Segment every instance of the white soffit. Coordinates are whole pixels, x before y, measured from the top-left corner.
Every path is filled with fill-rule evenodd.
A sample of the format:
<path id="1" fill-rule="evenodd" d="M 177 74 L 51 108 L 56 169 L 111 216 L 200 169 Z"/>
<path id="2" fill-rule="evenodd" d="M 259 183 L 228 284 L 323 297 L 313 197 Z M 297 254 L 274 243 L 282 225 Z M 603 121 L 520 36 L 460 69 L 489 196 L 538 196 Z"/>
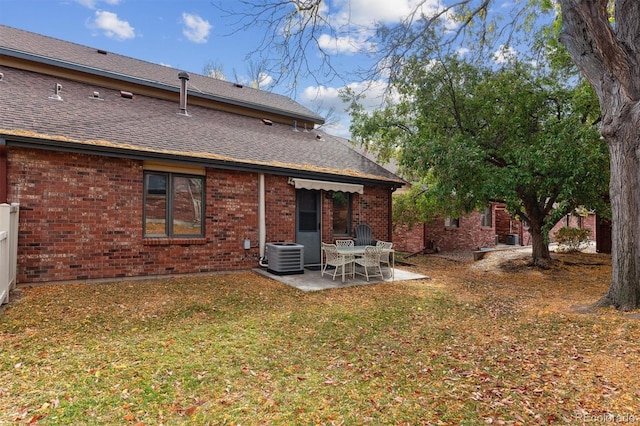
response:
<path id="1" fill-rule="evenodd" d="M 296 189 L 320 190 L 363 194 L 363 185 L 324 181 L 295 178 L 290 178 L 289 183 L 294 185 Z"/>

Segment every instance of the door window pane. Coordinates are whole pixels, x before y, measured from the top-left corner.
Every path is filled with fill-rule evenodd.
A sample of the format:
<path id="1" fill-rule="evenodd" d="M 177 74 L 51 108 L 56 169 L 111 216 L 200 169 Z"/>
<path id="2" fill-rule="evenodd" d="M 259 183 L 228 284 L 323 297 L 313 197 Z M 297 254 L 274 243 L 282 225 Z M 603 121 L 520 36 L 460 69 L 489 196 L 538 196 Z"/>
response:
<path id="1" fill-rule="evenodd" d="M 299 217 L 299 230 L 305 232 L 315 232 L 317 229 L 317 222 L 316 218 L 317 216 L 316 212 L 300 212 Z"/>
<path id="2" fill-rule="evenodd" d="M 298 218 L 299 222 L 298 227 L 300 232 L 314 232 L 318 230 L 317 196 L 317 192 L 313 191 L 298 191 Z"/>

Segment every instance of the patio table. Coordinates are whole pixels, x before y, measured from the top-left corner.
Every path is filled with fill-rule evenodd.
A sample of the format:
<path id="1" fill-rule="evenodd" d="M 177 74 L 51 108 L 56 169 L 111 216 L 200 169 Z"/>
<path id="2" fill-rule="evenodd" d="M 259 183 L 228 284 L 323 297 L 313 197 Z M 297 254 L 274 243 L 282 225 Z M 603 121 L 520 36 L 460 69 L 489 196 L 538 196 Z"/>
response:
<path id="1" fill-rule="evenodd" d="M 360 245 L 362 246 L 348 246 L 338 247 L 337 252 L 342 256 L 352 255 L 359 256 L 363 256 L 365 252 L 365 248 L 368 246 Z M 389 253 L 392 263 L 391 269 L 391 273 L 392 281 L 394 280 L 395 252 L 393 248 L 390 249 L 383 249 L 382 252 L 385 253 Z M 345 268 L 343 268 L 342 273 L 342 282 L 345 282 Z M 355 268 L 355 264 L 353 267 Z"/>

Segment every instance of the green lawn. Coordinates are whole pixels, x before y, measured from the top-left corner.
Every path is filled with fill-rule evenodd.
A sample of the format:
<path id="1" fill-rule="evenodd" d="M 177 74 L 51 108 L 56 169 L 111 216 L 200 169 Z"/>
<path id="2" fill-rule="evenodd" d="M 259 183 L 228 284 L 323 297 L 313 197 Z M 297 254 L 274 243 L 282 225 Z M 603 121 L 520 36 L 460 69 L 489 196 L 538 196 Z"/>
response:
<path id="1" fill-rule="evenodd" d="M 523 279 L 527 272 L 496 276 L 444 264 L 429 266 L 430 280 L 356 287 L 307 294 L 251 273 L 106 284 L 47 286 L 22 289 L 23 296 L 0 314 L 0 424 L 270 424 L 580 424 L 615 414 L 640 422 L 639 349 L 640 328 L 636 319 L 608 311 L 594 316 L 561 311 L 550 301 L 568 296 L 562 292 L 550 297 L 535 289 L 530 297 L 513 289 L 522 283 L 549 287 L 554 276 Z M 496 293 L 485 289 L 493 280 Z M 600 284 L 587 284 L 586 294 Z"/>

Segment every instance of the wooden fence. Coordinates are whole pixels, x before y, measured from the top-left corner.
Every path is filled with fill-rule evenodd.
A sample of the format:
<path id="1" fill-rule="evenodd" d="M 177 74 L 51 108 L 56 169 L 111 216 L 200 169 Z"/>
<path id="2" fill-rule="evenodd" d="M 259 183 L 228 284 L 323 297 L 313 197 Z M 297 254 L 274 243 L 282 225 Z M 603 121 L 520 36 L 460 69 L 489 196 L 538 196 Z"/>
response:
<path id="1" fill-rule="evenodd" d="M 14 203 L 12 204 L 0 204 L 0 304 L 8 303 L 10 290 L 14 288 L 16 284 L 17 254 L 18 231 L 19 213 L 19 204 Z"/>

